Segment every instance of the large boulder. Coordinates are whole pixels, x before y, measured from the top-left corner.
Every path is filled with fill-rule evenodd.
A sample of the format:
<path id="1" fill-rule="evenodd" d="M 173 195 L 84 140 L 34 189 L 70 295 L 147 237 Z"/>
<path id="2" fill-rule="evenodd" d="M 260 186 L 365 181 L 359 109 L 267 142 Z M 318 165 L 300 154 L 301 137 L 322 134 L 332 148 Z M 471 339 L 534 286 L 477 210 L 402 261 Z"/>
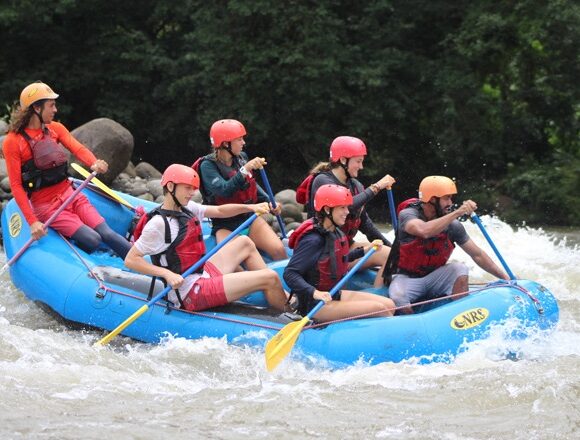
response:
<path id="1" fill-rule="evenodd" d="M 282 205 L 282 210 L 281 214 L 284 219 L 290 219 L 287 221 L 291 221 L 302 222 L 302 206 L 298 204 L 294 203 L 287 203 Z"/>
<path id="2" fill-rule="evenodd" d="M 285 189 L 275 194 L 275 197 L 276 201 L 284 205 L 285 204 L 297 204 L 296 199 L 296 191 L 291 189 Z"/>
<path id="3" fill-rule="evenodd" d="M 136 168 L 134 164 L 130 161 L 127 166 L 123 171 L 123 173 L 125 173 L 132 178 L 133 178 L 137 177 Z"/>
<path id="4" fill-rule="evenodd" d="M 11 188 L 9 179 L 7 176 L 3 176 L 0 181 L 0 188 L 6 192 L 11 192 Z"/>
<path id="5" fill-rule="evenodd" d="M 152 179 L 147 182 L 147 188 L 149 193 L 151 193 L 155 201 L 158 198 L 163 195 L 163 189 L 161 186 L 161 179 Z"/>
<path id="6" fill-rule="evenodd" d="M 99 118 L 88 122 L 72 131 L 73 136 L 86 146 L 94 153 L 97 158 L 105 160 L 109 165 L 109 171 L 105 174 L 99 176 L 99 179 L 108 184 L 112 182 L 118 174 L 124 170 L 129 163 L 134 147 L 134 139 L 131 133 L 124 127 L 118 123 L 108 118 Z"/>
<path id="7" fill-rule="evenodd" d="M 0 158 L 0 178 L 3 178 L 7 176 L 8 175 L 7 171 L 6 162 L 4 158 Z"/>
<path id="8" fill-rule="evenodd" d="M 159 171 L 152 165 L 146 162 L 141 162 L 135 166 L 135 171 L 138 177 L 145 179 L 161 179 L 162 173 Z"/>

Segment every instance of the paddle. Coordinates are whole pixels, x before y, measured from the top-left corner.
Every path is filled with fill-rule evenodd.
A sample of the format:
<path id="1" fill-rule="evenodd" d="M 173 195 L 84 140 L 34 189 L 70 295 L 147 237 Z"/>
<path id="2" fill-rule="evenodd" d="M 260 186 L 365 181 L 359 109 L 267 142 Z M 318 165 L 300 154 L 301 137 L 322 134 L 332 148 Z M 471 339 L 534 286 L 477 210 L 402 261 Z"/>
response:
<path id="1" fill-rule="evenodd" d="M 95 343 L 95 345 L 104 345 L 108 343 L 122 331 L 148 310 L 150 306 L 151 306 L 164 297 L 173 287 L 169 286 L 162 291 L 139 309 L 116 328 L 100 340 Z M 226 244 L 252 223 L 257 218 L 258 214 L 254 214 L 244 222 L 198 261 L 194 264 L 181 275 L 184 278 L 194 272 L 199 268 L 222 248 Z"/>
<path id="2" fill-rule="evenodd" d="M 284 358 L 286 357 L 293 347 L 303 327 L 309 322 L 311 317 L 315 315 L 324 305 L 324 301 L 320 301 L 302 320 L 288 324 L 284 327 L 272 338 L 268 342 L 265 349 L 266 367 L 268 371 L 273 371 Z M 359 269 L 378 248 L 374 245 L 345 275 L 329 292 L 333 297 L 342 287 Z"/>
<path id="3" fill-rule="evenodd" d="M 398 226 L 398 220 L 395 208 L 394 197 L 392 192 L 392 188 L 388 187 L 387 190 L 388 199 L 390 214 L 394 231 L 396 233 Z"/>
<path id="4" fill-rule="evenodd" d="M 510 269 L 497 248 L 489 235 L 486 230 L 479 217 L 475 213 L 471 213 L 471 217 L 475 222 L 485 237 L 503 266 L 511 280 L 515 280 L 516 278 L 512 271 Z"/>
<path id="5" fill-rule="evenodd" d="M 97 172 L 93 172 L 84 177 L 86 178 L 65 201 L 61 205 L 49 218 L 43 225 L 43 228 L 45 231 L 56 218 L 73 200 L 88 184 L 92 179 L 96 176 Z M 25 244 L 1 269 L 0 274 L 1 274 L 19 258 L 28 248 L 35 240 L 32 236 Z"/>
<path id="6" fill-rule="evenodd" d="M 124 205 L 130 209 L 134 210 L 134 207 L 127 201 L 121 197 L 112 190 L 101 181 L 96 178 L 92 180 L 96 186 L 108 195 L 120 203 Z M 89 172 L 79 165 L 75 163 L 72 163 L 71 166 L 74 170 L 84 177 L 88 176 Z"/>
<path id="7" fill-rule="evenodd" d="M 277 205 L 268 179 L 265 171 L 262 167 L 259 170 L 264 184 L 266 188 L 269 198 L 273 208 L 275 209 Z M 276 215 L 277 220 L 279 224 L 283 239 L 287 238 L 287 237 L 283 220 L 280 215 Z"/>

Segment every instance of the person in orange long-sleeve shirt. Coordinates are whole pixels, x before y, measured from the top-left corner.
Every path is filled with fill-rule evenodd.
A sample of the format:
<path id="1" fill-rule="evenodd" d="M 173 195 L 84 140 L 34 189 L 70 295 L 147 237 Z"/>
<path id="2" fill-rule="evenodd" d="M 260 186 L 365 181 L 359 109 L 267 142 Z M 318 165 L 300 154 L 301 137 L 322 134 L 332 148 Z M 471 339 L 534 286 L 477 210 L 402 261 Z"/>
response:
<path id="1" fill-rule="evenodd" d="M 90 169 L 104 174 L 108 169 L 108 164 L 103 160 L 97 159 L 92 152 L 72 136 L 64 125 L 53 120 L 57 112 L 56 103 L 57 94 L 45 83 L 35 82 L 25 87 L 20 94 L 20 106 L 16 107 L 12 113 L 8 133 L 3 142 L 2 151 L 5 159 L 12 192 L 15 199 L 30 227 L 32 236 L 36 241 L 46 234 L 44 223 L 74 191 L 67 174 L 68 165 L 66 153 L 62 145 Z M 72 238 L 80 248 L 92 253 L 103 240 L 116 253 L 124 259 L 131 246 L 129 242 L 110 228 L 102 217 L 83 194 L 79 194 L 51 224 L 54 229 L 66 237 Z"/>

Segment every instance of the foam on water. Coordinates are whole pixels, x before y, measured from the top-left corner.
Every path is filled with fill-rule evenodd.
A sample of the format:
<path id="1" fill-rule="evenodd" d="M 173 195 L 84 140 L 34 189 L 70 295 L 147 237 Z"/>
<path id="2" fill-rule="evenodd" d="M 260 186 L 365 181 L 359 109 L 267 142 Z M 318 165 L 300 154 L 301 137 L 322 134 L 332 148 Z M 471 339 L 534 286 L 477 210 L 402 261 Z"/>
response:
<path id="1" fill-rule="evenodd" d="M 489 338 L 467 344 L 466 350 L 450 363 L 421 364 L 419 359 L 370 366 L 363 362 L 341 369 L 334 369 L 320 359 L 285 360 L 273 374 L 265 371 L 263 350 L 228 345 L 225 339 L 208 338 L 195 341 L 169 336 L 159 345 L 146 345 L 118 337 L 110 347 L 92 347 L 102 334 L 68 329 L 25 298 L 10 282 L 6 273 L 0 279 L 0 438 L 69 438 L 102 439 L 104 434 L 114 438 L 193 437 L 235 438 L 260 437 L 384 438 L 389 437 L 450 439 L 517 438 L 575 438 L 579 427 L 577 372 L 580 365 L 580 303 L 576 289 L 580 280 L 580 249 L 555 234 L 527 227 L 513 228 L 495 218 L 481 218 L 514 274 L 541 282 L 557 296 L 561 309 L 561 321 L 555 333 L 539 332 L 528 339 L 515 341 L 504 337 L 513 330 L 510 322 L 493 329 Z M 472 281 L 491 281 L 460 249 L 452 257 L 470 264 Z M 487 243 L 475 224 L 465 223 L 471 237 L 495 259 Z"/>

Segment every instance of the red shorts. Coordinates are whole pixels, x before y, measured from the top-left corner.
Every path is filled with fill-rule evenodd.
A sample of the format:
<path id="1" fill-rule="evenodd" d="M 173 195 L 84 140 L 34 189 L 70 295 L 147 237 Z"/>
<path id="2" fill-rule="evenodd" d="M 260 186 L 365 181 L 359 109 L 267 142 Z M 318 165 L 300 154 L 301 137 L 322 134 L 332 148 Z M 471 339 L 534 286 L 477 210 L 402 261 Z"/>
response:
<path id="1" fill-rule="evenodd" d="M 78 194 L 73 200 L 57 217 L 51 224 L 51 227 L 66 237 L 72 237 L 82 225 L 86 225 L 94 229 L 99 225 L 104 222 L 104 218 L 100 215 L 96 209 L 83 194 Z M 36 215 L 41 222 L 45 223 L 50 217 L 74 191 L 71 186 L 55 200 L 49 203 L 43 204 L 36 204 L 33 208 Z"/>
<path id="2" fill-rule="evenodd" d="M 228 303 L 224 288 L 223 275 L 219 269 L 215 265 L 210 262 L 206 262 L 204 266 L 204 272 L 208 273 L 210 277 L 200 277 L 194 284 L 183 301 L 184 308 L 189 311 L 199 311 L 224 305 Z"/>

